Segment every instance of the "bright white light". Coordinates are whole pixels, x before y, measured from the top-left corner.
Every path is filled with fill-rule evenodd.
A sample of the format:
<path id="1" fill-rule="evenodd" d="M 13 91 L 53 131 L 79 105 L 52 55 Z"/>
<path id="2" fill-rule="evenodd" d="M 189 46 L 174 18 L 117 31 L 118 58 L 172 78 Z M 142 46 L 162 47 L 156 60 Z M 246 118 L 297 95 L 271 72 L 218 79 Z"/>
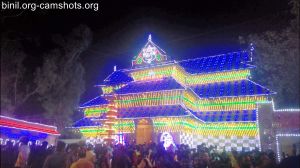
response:
<path id="1" fill-rule="evenodd" d="M 168 132 L 163 132 L 160 138 L 160 142 L 164 142 L 164 146 L 166 150 L 171 144 L 175 147 L 175 145 L 172 135 Z"/>
<path id="2" fill-rule="evenodd" d="M 150 64 L 155 58 L 155 53 L 156 49 L 155 47 L 151 47 L 149 44 L 148 47 L 147 47 L 142 50 L 143 60 L 145 63 L 149 63 Z"/>

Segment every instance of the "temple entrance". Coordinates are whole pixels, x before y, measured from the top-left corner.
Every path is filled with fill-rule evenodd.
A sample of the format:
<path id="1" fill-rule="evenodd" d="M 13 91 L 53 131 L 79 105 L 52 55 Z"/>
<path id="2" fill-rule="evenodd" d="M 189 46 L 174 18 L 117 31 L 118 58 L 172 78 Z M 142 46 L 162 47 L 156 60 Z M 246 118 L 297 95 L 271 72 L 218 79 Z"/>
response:
<path id="1" fill-rule="evenodd" d="M 142 144 L 152 142 L 152 138 L 153 128 L 152 124 L 147 120 L 146 119 L 142 119 L 138 121 L 137 120 L 136 135 L 136 143 L 138 144 Z"/>

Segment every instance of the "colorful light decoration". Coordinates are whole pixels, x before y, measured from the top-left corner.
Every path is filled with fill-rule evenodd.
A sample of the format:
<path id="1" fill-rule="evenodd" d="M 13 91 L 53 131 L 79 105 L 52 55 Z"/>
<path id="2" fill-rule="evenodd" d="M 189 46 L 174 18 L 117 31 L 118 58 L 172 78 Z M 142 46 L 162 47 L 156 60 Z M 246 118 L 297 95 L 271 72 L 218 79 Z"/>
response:
<path id="1" fill-rule="evenodd" d="M 125 108 L 141 106 L 154 106 L 163 105 L 180 104 L 182 90 L 170 90 L 172 91 L 153 92 L 138 94 L 134 94 L 122 96 L 118 96 L 118 97 L 115 101 L 117 104 L 119 108 Z"/>
<path id="2" fill-rule="evenodd" d="M 106 126 L 105 130 L 106 130 L 107 137 L 104 140 L 109 144 L 113 143 L 114 140 L 113 135 L 114 134 L 116 130 L 113 127 L 113 126 L 117 121 L 116 122 L 117 114 L 117 109 L 115 104 L 114 103 L 110 103 L 108 106 L 109 109 L 106 116 L 107 120 L 104 121 L 104 125 Z"/>
<path id="3" fill-rule="evenodd" d="M 235 81 L 247 79 L 250 75 L 250 71 L 249 69 L 243 70 L 235 70 L 231 71 L 219 72 L 207 74 L 203 74 L 193 75 L 189 74 L 179 67 L 179 65 L 166 65 L 168 66 L 164 66 L 150 69 L 145 69 L 137 71 L 132 72 L 131 74 L 132 78 L 136 81 L 153 80 L 155 80 L 167 77 L 172 77 L 180 83 L 186 86 L 203 84 L 220 82 Z"/>
<path id="4" fill-rule="evenodd" d="M 175 147 L 176 146 L 173 139 L 172 135 L 168 132 L 163 132 L 160 138 L 160 142 L 164 142 L 163 146 L 166 148 L 164 149 L 166 149 L 172 145 Z"/>
<path id="5" fill-rule="evenodd" d="M 103 86 L 101 87 L 103 94 L 110 94 L 119 89 L 123 87 L 124 86 L 126 85 L 124 84 L 119 84 L 121 85 L 109 86 Z"/>
<path id="6" fill-rule="evenodd" d="M 262 103 L 267 101 L 267 98 L 264 96 L 254 96 L 234 97 L 229 97 L 206 99 L 199 99 L 195 94 L 190 91 L 185 91 L 183 95 L 183 102 L 185 106 L 194 111 L 221 111 L 242 110 L 247 110 L 256 109 L 257 105 L 257 103 Z"/>
<path id="7" fill-rule="evenodd" d="M 86 117 L 99 117 L 105 116 L 103 120 L 103 127 L 95 127 L 79 128 L 82 133 L 86 136 L 106 138 L 112 140 L 115 135 L 120 134 L 135 133 L 135 125 L 133 121 L 139 118 L 120 118 L 122 110 L 131 108 L 137 113 L 142 111 L 141 109 L 145 107 L 153 107 L 153 109 L 162 109 L 167 106 L 180 106 L 184 111 L 184 117 L 179 117 L 179 112 L 175 117 L 168 113 L 164 113 L 168 115 L 157 115 L 158 117 L 148 116 L 153 122 L 154 132 L 159 133 L 170 132 L 168 133 L 176 132 L 201 135 L 206 136 L 221 136 L 230 137 L 235 136 L 239 138 L 247 136 L 254 140 L 259 140 L 259 128 L 257 107 L 257 103 L 263 103 L 268 102 L 268 98 L 269 92 L 263 92 L 265 88 L 247 79 L 251 76 L 250 71 L 253 66 L 245 64 L 252 60 L 248 51 L 235 52 L 204 58 L 175 62 L 168 61 L 166 53 L 153 43 L 150 35 L 147 43 L 138 55 L 132 62 L 132 69 L 120 70 L 119 76 L 123 76 L 125 80 L 118 80 L 117 75 L 112 75 L 105 80 L 106 84 L 102 86 L 103 96 L 108 99 L 114 98 L 109 105 L 102 104 L 84 108 L 84 113 Z M 235 118 L 228 120 L 203 120 L 198 116 L 198 112 L 208 117 L 211 113 L 214 118 L 226 113 L 226 117 Z M 171 79 L 180 87 L 158 87 L 160 81 L 168 80 Z M 205 96 L 203 89 L 205 85 L 208 85 Z M 224 83 L 228 84 L 228 87 L 223 87 Z M 178 112 L 175 107 L 172 111 Z M 213 96 L 207 94 L 213 92 Z M 220 94 L 226 92 L 231 94 Z M 151 88 L 146 86 L 151 84 Z M 216 95 L 215 92 L 221 92 Z M 138 114 L 133 117 L 139 117 Z M 210 89 L 212 85 L 214 89 Z M 120 113 L 118 117 L 118 109 Z"/>
<path id="8" fill-rule="evenodd" d="M 154 43 L 152 42 L 151 35 L 149 35 L 148 40 L 148 41 L 143 48 L 136 58 L 132 61 L 132 65 L 133 67 L 136 66 L 146 65 L 154 63 L 158 63 L 162 62 L 167 61 L 167 57 L 165 54 L 165 52 Z"/>
<path id="9" fill-rule="evenodd" d="M 250 96 L 248 97 L 233 97 L 227 98 L 207 99 L 200 99 L 196 104 L 198 107 L 199 111 L 221 111 L 240 110 L 247 110 L 256 109 L 257 105 L 256 103 L 259 102 L 263 102 L 267 101 L 267 98 L 263 96 Z"/>
<path id="10" fill-rule="evenodd" d="M 124 133 L 134 133 L 135 129 L 135 125 L 133 121 L 132 120 L 128 120 L 120 119 L 112 125 L 111 130 L 114 130 L 115 132 Z M 104 137 L 108 137 L 107 129 L 103 127 L 100 127 L 94 126 L 92 127 L 80 127 L 79 130 L 85 137 L 100 137 L 103 139 Z"/>
<path id="11" fill-rule="evenodd" d="M 250 70 L 234 70 L 236 71 L 221 72 L 210 74 L 192 75 L 187 77 L 186 80 L 187 85 L 191 85 L 213 83 L 219 82 L 236 81 L 246 79 L 250 76 Z"/>
<path id="12" fill-rule="evenodd" d="M 229 123 L 200 123 L 196 120 L 191 118 L 155 118 L 154 120 L 153 118 L 154 127 L 155 131 L 160 132 L 167 132 L 165 131 L 173 132 L 177 132 L 194 133 L 198 135 L 206 135 L 218 136 L 222 135 L 227 136 L 234 136 L 232 135 L 240 136 L 247 135 L 251 137 L 256 137 L 258 134 L 257 128 L 257 124 L 255 123 L 245 123 L 241 122 Z"/>
<path id="13" fill-rule="evenodd" d="M 93 107 L 85 108 L 84 111 L 84 115 L 87 117 L 98 117 L 105 113 L 107 113 L 109 110 L 110 109 L 106 106 L 102 106 L 98 107 Z"/>
<path id="14" fill-rule="evenodd" d="M 166 77 L 171 77 L 173 70 L 173 66 L 162 66 L 164 67 L 160 67 L 149 69 L 141 70 L 132 72 L 131 74 L 132 78 L 136 81 L 153 80 L 160 79 Z"/>
<path id="15" fill-rule="evenodd" d="M 58 132 L 56 127 L 48 125 L 38 123 L 28 122 L 26 121 L 13 118 L 4 116 L 0 116 L 0 127 L 10 128 L 24 130 L 38 132 L 45 133 L 53 135 L 60 135 Z"/>

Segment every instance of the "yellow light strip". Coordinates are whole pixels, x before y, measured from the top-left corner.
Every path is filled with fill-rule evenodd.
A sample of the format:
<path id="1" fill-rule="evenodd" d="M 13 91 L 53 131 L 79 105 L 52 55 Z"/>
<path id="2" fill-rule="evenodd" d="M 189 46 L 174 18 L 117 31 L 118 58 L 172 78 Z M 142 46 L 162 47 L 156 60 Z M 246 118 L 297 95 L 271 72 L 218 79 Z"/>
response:
<path id="1" fill-rule="evenodd" d="M 185 86 L 203 84 L 222 82 L 234 81 L 247 79 L 250 75 L 250 71 L 249 69 L 239 70 L 234 70 L 222 72 L 219 72 L 204 74 L 193 75 L 188 73 L 179 65 L 171 65 L 167 66 L 148 69 L 144 69 L 139 71 L 132 72 L 131 75 L 135 81 L 151 80 L 155 79 L 159 79 L 165 77 L 173 77 L 176 81 Z"/>
<path id="2" fill-rule="evenodd" d="M 116 102 L 119 108 L 139 107 L 140 106 L 152 106 L 167 105 L 180 104 L 181 102 L 181 95 L 183 91 L 184 90 L 174 90 L 170 91 L 153 92 L 137 94 L 125 95 L 119 95 L 117 98 Z"/>
<path id="3" fill-rule="evenodd" d="M 201 123 L 198 121 L 194 119 L 190 118 L 154 118 L 153 120 L 155 133 L 156 132 L 166 132 L 164 131 L 173 132 L 182 132 L 208 136 L 206 135 L 217 136 L 221 136 L 219 135 L 228 136 L 247 136 L 254 137 L 258 136 L 258 127 L 256 123 L 245 123 L 241 122 L 237 123 L 237 122 L 233 123 L 227 122 L 229 123 Z"/>

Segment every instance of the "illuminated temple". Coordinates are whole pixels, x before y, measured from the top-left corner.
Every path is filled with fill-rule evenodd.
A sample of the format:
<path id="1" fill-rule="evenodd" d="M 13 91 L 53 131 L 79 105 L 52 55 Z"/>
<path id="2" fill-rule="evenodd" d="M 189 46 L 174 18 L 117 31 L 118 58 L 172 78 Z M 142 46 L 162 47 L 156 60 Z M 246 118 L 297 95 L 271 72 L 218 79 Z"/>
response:
<path id="1" fill-rule="evenodd" d="M 203 143 L 215 146 L 219 149 L 232 150 L 252 150 L 256 148 L 261 148 L 260 144 L 258 115 L 258 104 L 270 101 L 270 95 L 274 93 L 262 86 L 250 80 L 251 76 L 251 71 L 255 66 L 251 65 L 252 57 L 252 49 L 211 56 L 177 61 L 169 59 L 165 51 L 156 45 L 149 36 L 147 43 L 133 60 L 131 68 L 115 70 L 98 86 L 102 90 L 102 94 L 80 106 L 85 117 L 74 123 L 73 127 L 78 129 L 88 141 L 102 141 L 128 143 L 133 141 L 139 144 L 163 141 L 177 144 L 181 143 L 189 145 L 193 148 Z"/>

